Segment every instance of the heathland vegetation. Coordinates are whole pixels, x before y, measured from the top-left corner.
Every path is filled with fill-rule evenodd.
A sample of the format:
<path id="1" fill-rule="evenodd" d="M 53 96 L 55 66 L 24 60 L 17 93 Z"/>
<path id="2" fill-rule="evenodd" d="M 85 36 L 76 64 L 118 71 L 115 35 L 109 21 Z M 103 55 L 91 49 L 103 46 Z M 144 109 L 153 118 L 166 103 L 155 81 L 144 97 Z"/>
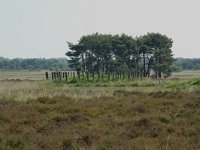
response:
<path id="1" fill-rule="evenodd" d="M 172 74 L 173 75 L 159 84 L 157 79 L 127 80 L 91 82 L 72 84 L 66 84 L 60 81 L 30 80 L 0 80 L 0 149 L 58 149 L 68 150 L 69 149 L 102 149 L 136 149 L 140 150 L 145 149 L 172 149 L 177 150 L 200 149 L 200 135 L 200 85 L 199 72 L 187 72 Z"/>
<path id="2" fill-rule="evenodd" d="M 178 59 L 174 61 L 171 50 L 172 40 L 166 36 L 158 33 L 150 33 L 141 37 L 133 38 L 124 34 L 120 35 L 110 35 L 94 34 L 81 37 L 77 44 L 68 43 L 70 49 L 66 54 L 69 60 L 63 59 L 35 59 L 8 59 L 0 58 L 0 101 L 0 150 L 9 150 L 13 149 L 20 150 L 41 150 L 45 149 L 82 150 L 115 150 L 119 149 L 130 150 L 134 149 L 139 150 L 153 150 L 157 149 L 166 150 L 180 150 L 200 149 L 200 71 L 189 71 L 177 72 L 183 69 L 191 69 L 193 65 L 197 70 L 199 59 L 187 60 L 189 59 Z M 68 76 L 67 80 L 61 78 L 61 70 L 67 70 L 68 65 L 74 71 L 86 73 L 88 77 L 75 80 L 75 75 Z M 60 80 L 45 80 L 45 71 L 26 71 L 29 70 L 57 70 L 60 75 Z M 129 74 L 121 78 L 119 71 L 123 72 L 127 70 L 140 73 L 140 78 L 134 77 L 130 78 Z M 91 80 L 93 74 L 93 79 L 98 79 L 94 74 L 102 73 L 102 80 Z M 23 69 L 23 71 L 10 71 L 10 69 Z M 110 73 L 115 75 L 109 80 L 103 80 L 109 78 Z M 165 74 L 167 78 L 159 78 Z M 154 78 L 146 78 L 153 75 Z"/>

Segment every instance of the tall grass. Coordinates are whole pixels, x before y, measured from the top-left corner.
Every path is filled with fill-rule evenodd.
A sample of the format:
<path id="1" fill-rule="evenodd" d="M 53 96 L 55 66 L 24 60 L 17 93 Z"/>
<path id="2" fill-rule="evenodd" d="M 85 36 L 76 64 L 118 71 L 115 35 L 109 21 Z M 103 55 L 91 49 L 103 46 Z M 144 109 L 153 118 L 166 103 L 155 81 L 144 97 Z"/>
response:
<path id="1" fill-rule="evenodd" d="M 89 82 L 67 83 L 64 81 L 53 81 L 55 82 L 49 81 L 16 81 L 10 80 L 12 81 L 6 80 L 0 81 L 0 99 L 7 100 L 26 101 L 29 99 L 37 99 L 38 97 L 49 96 L 47 97 L 60 96 L 62 95 L 75 98 L 88 98 L 104 96 L 112 96 L 114 91 L 119 89 L 133 91 L 151 92 L 158 91 L 184 90 L 187 91 L 196 91 L 200 90 L 200 85 L 199 87 L 200 79 L 195 77 L 194 79 L 190 79 L 186 81 L 179 81 L 163 80 L 159 85 L 157 80 L 148 79 L 140 80 L 130 80 L 119 81 Z"/>

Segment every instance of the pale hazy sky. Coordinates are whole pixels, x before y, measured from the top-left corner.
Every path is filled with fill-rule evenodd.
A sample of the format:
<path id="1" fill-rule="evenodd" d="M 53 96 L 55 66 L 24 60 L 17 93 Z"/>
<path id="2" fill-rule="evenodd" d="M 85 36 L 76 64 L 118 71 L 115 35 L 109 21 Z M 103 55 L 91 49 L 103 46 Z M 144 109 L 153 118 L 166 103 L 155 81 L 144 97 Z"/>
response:
<path id="1" fill-rule="evenodd" d="M 165 34 L 174 40 L 173 51 L 176 57 L 200 57 L 200 0 L 0 0 L 0 56 L 11 58 L 20 57 L 24 58 L 37 57 L 63 57 L 68 48 L 66 42 L 66 41 L 77 42 L 82 35 L 84 35 L 98 32 L 103 33 L 119 34 L 123 33 L 134 36 L 133 37 L 146 34 L 148 32 L 157 32 Z"/>

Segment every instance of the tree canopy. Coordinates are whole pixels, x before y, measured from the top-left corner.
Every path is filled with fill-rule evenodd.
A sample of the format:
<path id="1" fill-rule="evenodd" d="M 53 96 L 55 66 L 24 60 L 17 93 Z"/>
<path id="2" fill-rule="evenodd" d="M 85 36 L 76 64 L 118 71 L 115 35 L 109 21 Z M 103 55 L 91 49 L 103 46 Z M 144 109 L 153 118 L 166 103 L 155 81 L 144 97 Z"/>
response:
<path id="1" fill-rule="evenodd" d="M 104 34 L 95 33 L 90 35 L 82 36 L 77 44 L 75 44 L 68 42 L 69 51 L 67 51 L 66 55 L 69 59 L 68 60 L 71 68 L 73 69 L 91 72 L 105 72 L 106 74 L 110 71 L 123 70 L 130 70 L 143 71 L 143 76 L 150 76 L 150 70 L 153 70 L 156 77 L 161 77 L 162 73 L 169 76 L 171 72 L 171 65 L 173 61 L 173 56 L 171 48 L 172 48 L 173 41 L 165 35 L 161 35 L 160 33 L 149 33 L 146 35 L 134 38 L 125 34 L 118 35 Z"/>

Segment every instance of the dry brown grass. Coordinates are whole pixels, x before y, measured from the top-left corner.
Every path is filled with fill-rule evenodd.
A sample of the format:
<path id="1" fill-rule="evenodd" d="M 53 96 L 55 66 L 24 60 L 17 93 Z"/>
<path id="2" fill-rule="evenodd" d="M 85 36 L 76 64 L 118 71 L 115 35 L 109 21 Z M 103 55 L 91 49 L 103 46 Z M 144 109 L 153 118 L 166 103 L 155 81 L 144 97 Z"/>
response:
<path id="1" fill-rule="evenodd" d="M 170 149 L 200 149 L 200 97 L 199 93 L 174 92 L 155 92 L 149 93 L 125 91 L 120 90 L 123 94 L 110 97 L 103 97 L 87 99 L 79 99 L 79 101 L 65 96 L 47 97 L 41 97 L 36 100 L 30 100 L 26 102 L 0 101 L 0 148 L 5 149 L 91 149 L 166 149 L 167 146 Z M 119 94 L 119 91 L 114 92 Z"/>

